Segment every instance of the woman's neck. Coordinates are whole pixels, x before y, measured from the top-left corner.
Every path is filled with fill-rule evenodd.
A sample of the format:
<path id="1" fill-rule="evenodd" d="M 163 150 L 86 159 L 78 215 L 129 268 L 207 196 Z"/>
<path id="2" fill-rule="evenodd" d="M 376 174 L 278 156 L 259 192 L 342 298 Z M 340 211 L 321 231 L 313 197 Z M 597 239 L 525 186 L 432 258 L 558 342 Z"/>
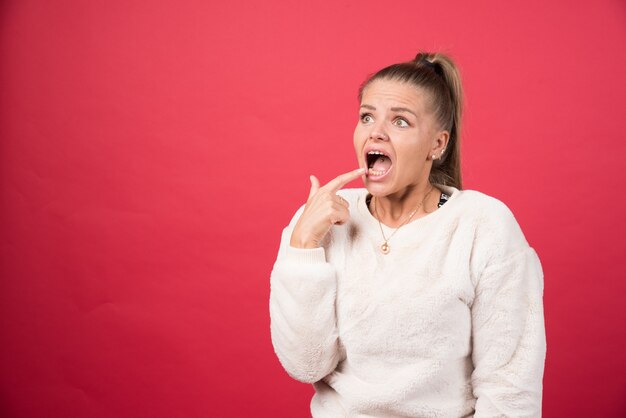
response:
<path id="1" fill-rule="evenodd" d="M 386 196 L 372 197 L 370 204 L 370 212 L 382 223 L 390 227 L 397 227 L 403 224 L 411 215 L 415 211 L 410 220 L 414 220 L 430 212 L 429 208 L 432 208 L 431 202 L 439 199 L 438 195 L 438 191 L 430 182 L 426 181 L 427 182 L 416 185 L 412 185 L 401 191 Z"/>

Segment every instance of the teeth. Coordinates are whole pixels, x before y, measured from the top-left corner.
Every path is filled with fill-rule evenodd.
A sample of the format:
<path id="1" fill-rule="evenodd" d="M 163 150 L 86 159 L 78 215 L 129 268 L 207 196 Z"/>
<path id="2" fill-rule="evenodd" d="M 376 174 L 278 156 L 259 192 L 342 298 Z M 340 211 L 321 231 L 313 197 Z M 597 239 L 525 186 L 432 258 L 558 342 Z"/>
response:
<path id="1" fill-rule="evenodd" d="M 385 154 L 379 151 L 373 150 L 374 151 L 370 151 L 369 150 L 368 155 L 385 155 Z"/>
<path id="2" fill-rule="evenodd" d="M 387 171 L 381 170 L 377 170 L 369 169 L 368 172 L 369 175 L 378 176 L 384 175 L 383 174 Z"/>

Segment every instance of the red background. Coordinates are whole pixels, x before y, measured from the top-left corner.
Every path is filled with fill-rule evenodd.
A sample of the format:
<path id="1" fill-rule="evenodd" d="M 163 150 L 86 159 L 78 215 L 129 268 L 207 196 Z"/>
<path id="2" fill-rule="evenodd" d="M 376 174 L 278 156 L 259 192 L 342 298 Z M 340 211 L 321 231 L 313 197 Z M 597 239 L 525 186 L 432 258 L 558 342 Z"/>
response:
<path id="1" fill-rule="evenodd" d="M 622 1 L 447 1 L 353 2 L 147 1 L 4 1 L 1 6 L 0 69 L 0 234 L 0 416 L 13 417 L 307 417 L 312 387 L 290 380 L 274 356 L 269 335 L 269 278 L 281 230 L 308 194 L 308 174 L 315 173 L 323 182 L 356 166 L 351 135 L 357 119 L 356 89 L 368 74 L 392 62 L 410 59 L 419 49 L 450 51 L 462 69 L 467 96 L 463 149 L 465 185 L 502 199 L 513 211 L 544 266 L 548 352 L 544 384 L 544 417 L 626 417 L 625 308 L 624 177 L 626 72 L 626 4 Z"/>

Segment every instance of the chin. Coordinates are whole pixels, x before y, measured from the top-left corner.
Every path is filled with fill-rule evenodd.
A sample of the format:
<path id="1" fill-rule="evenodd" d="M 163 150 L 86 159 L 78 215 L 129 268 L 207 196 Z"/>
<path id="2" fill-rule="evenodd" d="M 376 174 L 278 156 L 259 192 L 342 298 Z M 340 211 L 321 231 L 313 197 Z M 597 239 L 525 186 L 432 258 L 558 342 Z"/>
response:
<path id="1" fill-rule="evenodd" d="M 366 188 L 371 195 L 377 197 L 381 197 L 386 196 L 391 193 L 391 189 L 390 186 L 378 183 L 371 182 L 367 182 L 365 185 Z"/>

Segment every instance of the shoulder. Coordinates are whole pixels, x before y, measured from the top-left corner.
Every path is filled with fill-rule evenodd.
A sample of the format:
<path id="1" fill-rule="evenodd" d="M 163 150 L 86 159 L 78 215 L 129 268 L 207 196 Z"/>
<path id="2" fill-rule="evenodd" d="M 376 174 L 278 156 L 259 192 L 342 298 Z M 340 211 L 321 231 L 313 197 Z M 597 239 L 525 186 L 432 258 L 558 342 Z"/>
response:
<path id="1" fill-rule="evenodd" d="M 359 201 L 359 199 L 365 198 L 367 194 L 367 189 L 363 188 L 348 188 L 337 191 L 337 194 L 345 199 L 350 203 L 355 203 Z"/>
<path id="2" fill-rule="evenodd" d="M 512 222 L 516 222 L 513 213 L 505 203 L 496 198 L 476 190 L 471 190 L 467 189 L 461 190 L 453 187 L 437 185 L 443 192 L 449 196 L 448 200 L 456 202 L 452 206 L 454 206 L 462 213 L 464 218 L 471 220 L 479 224 L 499 223 L 504 222 L 508 224 Z"/>
<path id="3" fill-rule="evenodd" d="M 496 198 L 475 190 L 464 190 L 459 192 L 457 203 L 461 210 L 466 221 L 471 222 L 474 232 L 476 247 L 487 252 L 488 259 L 493 260 L 503 259 L 529 247 L 527 240 L 512 210 L 502 201 Z"/>
<path id="4" fill-rule="evenodd" d="M 358 205 L 360 199 L 365 199 L 367 195 L 367 189 L 363 188 L 348 188 L 337 191 L 337 195 L 345 199 L 350 205 L 351 211 L 355 209 Z M 302 204 L 295 213 L 291 219 L 288 227 L 294 227 L 297 222 L 302 214 L 304 210 L 306 204 Z"/>
<path id="5" fill-rule="evenodd" d="M 353 223 L 356 222 L 358 223 L 362 217 L 363 210 L 367 205 L 368 192 L 366 188 L 348 188 L 337 191 L 337 195 L 341 197 L 347 201 L 349 205 L 349 209 L 351 214 L 351 219 Z"/>
<path id="6" fill-rule="evenodd" d="M 489 219 L 508 220 L 514 217 L 513 213 L 504 202 L 496 198 L 476 190 L 460 190 L 458 199 L 462 202 L 465 209 L 477 215 L 481 215 Z"/>

